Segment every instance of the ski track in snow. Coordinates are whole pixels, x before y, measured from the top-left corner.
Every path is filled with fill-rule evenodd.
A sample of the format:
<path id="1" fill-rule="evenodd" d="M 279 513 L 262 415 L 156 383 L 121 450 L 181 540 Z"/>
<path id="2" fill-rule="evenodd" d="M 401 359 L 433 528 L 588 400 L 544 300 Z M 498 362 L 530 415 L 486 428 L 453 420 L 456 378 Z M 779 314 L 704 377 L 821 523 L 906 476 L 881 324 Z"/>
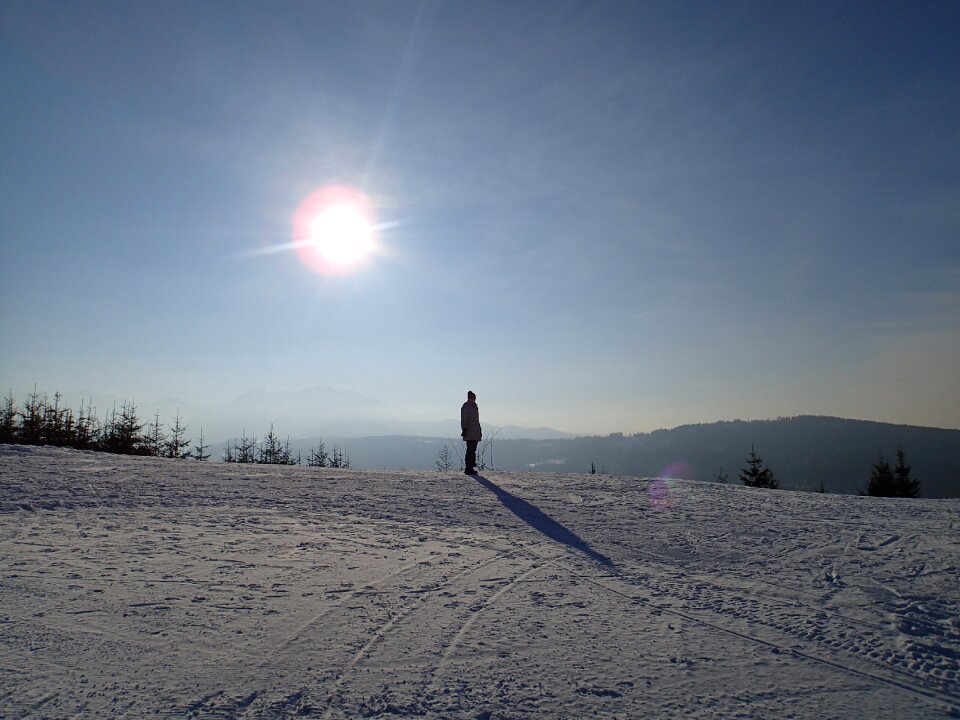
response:
<path id="1" fill-rule="evenodd" d="M 285 717 L 572 718 L 684 717 L 689 718 L 960 718 L 960 500 L 884 499 L 758 490 L 674 480 L 491 472 L 476 480 L 459 475 L 207 464 L 0 445 L 0 717 L 237 718 Z"/>

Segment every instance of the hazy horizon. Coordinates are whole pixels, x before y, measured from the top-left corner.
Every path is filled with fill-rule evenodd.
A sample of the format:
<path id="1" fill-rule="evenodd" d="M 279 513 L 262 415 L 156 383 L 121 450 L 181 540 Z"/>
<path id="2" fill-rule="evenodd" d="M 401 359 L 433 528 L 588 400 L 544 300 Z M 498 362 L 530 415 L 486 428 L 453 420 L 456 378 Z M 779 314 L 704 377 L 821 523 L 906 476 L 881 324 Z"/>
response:
<path id="1" fill-rule="evenodd" d="M 444 416 L 417 419 L 404 416 L 403 409 L 355 392 L 324 386 L 317 386 L 297 391 L 273 391 L 257 388 L 238 394 L 226 402 L 208 405 L 198 404 L 177 396 L 149 399 L 84 391 L 76 392 L 39 388 L 25 392 L 12 392 L 16 404 L 21 409 L 33 391 L 53 405 L 55 392 L 61 395 L 60 406 L 75 410 L 95 408 L 95 414 L 102 420 L 128 402 L 136 405 L 138 415 L 145 425 L 153 424 L 159 411 L 160 426 L 169 430 L 178 414 L 187 429 L 187 436 L 194 442 L 202 429 L 205 440 L 217 444 L 231 441 L 244 434 L 261 438 L 269 431 L 297 440 L 368 438 L 380 436 L 402 436 L 432 438 L 452 438 L 457 436 L 459 419 L 453 411 Z M 901 423 L 818 414 L 797 414 L 772 417 L 720 417 L 673 425 L 656 425 L 646 429 L 628 431 L 615 429 L 601 432 L 574 432 L 555 426 L 527 426 L 504 420 L 492 414 L 483 418 L 486 439 L 495 434 L 500 439 L 554 440 L 622 435 L 628 437 L 678 429 L 683 427 L 732 423 L 762 423 L 802 417 L 817 417 L 932 429 L 955 430 L 959 428 Z"/>
<path id="2" fill-rule="evenodd" d="M 324 385 L 378 400 L 399 417 L 420 422 L 454 417 L 469 388 L 477 392 L 482 421 L 585 435 L 626 434 L 720 420 L 820 415 L 943 428 L 960 428 L 960 142 L 955 121 L 960 114 L 960 4 L 948 2 L 846 4 L 497 2 L 473 4 L 435 2 L 117 3 L 46 4 L 8 0 L 0 3 L 0 349 L 0 391 L 93 392 L 150 403 L 170 396 L 203 407 L 224 405 L 254 388 L 289 394 Z"/>

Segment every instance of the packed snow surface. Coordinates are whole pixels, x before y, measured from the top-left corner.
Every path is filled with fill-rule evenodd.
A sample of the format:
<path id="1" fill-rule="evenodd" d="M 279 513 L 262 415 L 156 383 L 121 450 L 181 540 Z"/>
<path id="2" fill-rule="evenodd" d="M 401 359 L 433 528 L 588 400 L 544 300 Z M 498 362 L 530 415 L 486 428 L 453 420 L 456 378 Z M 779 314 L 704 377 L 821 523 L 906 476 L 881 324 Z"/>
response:
<path id="1" fill-rule="evenodd" d="M 660 479 L 488 472 L 475 479 L 455 473 L 402 473 L 199 463 L 0 445 L 0 717 L 252 718 L 260 717 L 593 718 L 960 718 L 960 500 L 887 499 L 785 492 Z"/>

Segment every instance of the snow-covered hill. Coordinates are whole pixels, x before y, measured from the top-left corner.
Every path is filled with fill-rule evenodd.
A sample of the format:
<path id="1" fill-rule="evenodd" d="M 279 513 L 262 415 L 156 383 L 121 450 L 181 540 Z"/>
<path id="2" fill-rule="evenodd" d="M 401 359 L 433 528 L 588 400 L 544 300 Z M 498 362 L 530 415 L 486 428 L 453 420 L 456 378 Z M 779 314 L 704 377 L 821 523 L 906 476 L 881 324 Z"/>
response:
<path id="1" fill-rule="evenodd" d="M 475 479 L 455 474 L 378 472 L 213 464 L 123 457 L 55 449 L 0 446 L 0 717 L 164 717 L 691 718 L 941 718 L 960 717 L 960 504 L 957 500 L 900 500 L 757 490 L 684 481 L 496 472 Z"/>

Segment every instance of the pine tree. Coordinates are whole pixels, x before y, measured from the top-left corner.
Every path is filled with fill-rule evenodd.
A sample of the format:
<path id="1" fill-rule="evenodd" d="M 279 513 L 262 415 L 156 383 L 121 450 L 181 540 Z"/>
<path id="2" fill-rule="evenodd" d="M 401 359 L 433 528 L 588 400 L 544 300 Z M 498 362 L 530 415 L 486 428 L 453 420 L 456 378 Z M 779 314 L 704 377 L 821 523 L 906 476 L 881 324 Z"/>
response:
<path id="1" fill-rule="evenodd" d="M 299 465 L 300 461 L 299 452 L 296 460 L 293 459 L 291 450 L 289 436 L 286 439 L 280 455 L 281 460 L 281 464 L 288 465 Z"/>
<path id="2" fill-rule="evenodd" d="M 329 461 L 329 467 L 333 468 L 350 469 L 350 458 L 339 445 L 335 444 L 331 453 Z"/>
<path id="3" fill-rule="evenodd" d="M 117 431 L 117 422 L 116 403 L 106 415 L 102 427 L 100 449 L 106 452 L 116 452 L 115 448 Z"/>
<path id="4" fill-rule="evenodd" d="M 343 465 L 343 454 L 338 444 L 334 444 L 330 458 L 329 465 L 332 468 L 341 468 Z"/>
<path id="5" fill-rule="evenodd" d="M 73 410 L 70 408 L 63 409 L 62 424 L 62 432 L 61 445 L 69 447 L 75 447 L 76 421 Z"/>
<path id="6" fill-rule="evenodd" d="M 121 410 L 118 418 L 115 409 L 108 422 L 108 430 L 104 449 L 108 452 L 131 455 L 150 455 L 149 441 L 142 434 L 144 427 L 138 416 L 135 402 L 129 402 L 124 401 L 121 405 Z"/>
<path id="7" fill-rule="evenodd" d="M 4 399 L 2 407 L 0 407 L 0 443 L 14 443 L 17 439 L 17 420 L 18 412 L 16 403 L 11 389 Z"/>
<path id="8" fill-rule="evenodd" d="M 259 450 L 258 455 L 257 462 L 261 464 L 282 464 L 281 450 L 278 439 L 274 431 L 272 423 L 270 429 Z"/>
<path id="9" fill-rule="evenodd" d="M 729 474 L 724 471 L 722 467 L 719 470 L 718 474 L 714 476 L 717 482 L 721 484 L 726 484 L 729 478 Z"/>
<path id="10" fill-rule="evenodd" d="M 160 411 L 156 410 L 153 422 L 148 426 L 148 441 L 151 452 L 155 457 L 160 457 L 163 455 L 167 440 L 167 436 L 163 431 L 160 419 Z"/>
<path id="11" fill-rule="evenodd" d="M 897 455 L 897 463 L 893 473 L 893 483 L 894 495 L 897 497 L 904 497 L 911 498 L 920 496 L 919 481 L 910 477 L 910 466 L 905 464 L 905 455 L 902 446 L 898 444 Z"/>
<path id="12" fill-rule="evenodd" d="M 235 444 L 235 462 L 239 463 L 248 464 L 256 462 L 256 456 L 257 442 L 255 436 L 251 438 L 246 437 L 245 428 L 239 442 Z"/>
<path id="13" fill-rule="evenodd" d="M 324 443 L 321 438 L 317 445 L 311 448 L 309 455 L 308 453 L 307 465 L 313 467 L 327 467 L 329 458 Z"/>
<path id="14" fill-rule="evenodd" d="M 871 496 L 886 497 L 891 497 L 895 495 L 894 478 L 893 473 L 886 459 L 881 455 L 874 467 L 867 488 L 866 494 Z"/>
<path id="15" fill-rule="evenodd" d="M 452 460 L 450 456 L 449 448 L 445 445 L 444 445 L 439 452 L 435 463 L 439 472 L 446 472 L 450 470 L 452 465 Z"/>
<path id="16" fill-rule="evenodd" d="M 44 445 L 44 421 L 46 401 L 46 397 L 41 397 L 35 385 L 33 392 L 28 395 L 21 414 L 21 420 L 18 440 L 27 445 Z"/>
<path id="17" fill-rule="evenodd" d="M 62 395 L 58 389 L 54 395 L 54 401 L 53 406 L 49 404 L 44 396 L 44 428 L 43 433 L 46 443 L 56 446 L 64 446 L 67 442 L 67 418 L 68 414 L 65 408 L 61 408 Z"/>
<path id="18" fill-rule="evenodd" d="M 764 462 L 762 458 L 756 454 L 753 445 L 751 445 L 751 452 L 747 460 L 748 467 L 741 469 L 740 476 L 741 481 L 746 485 L 750 487 L 775 489 L 778 488 L 778 483 L 771 469 L 764 467 Z"/>
<path id="19" fill-rule="evenodd" d="M 190 441 L 184 437 L 188 427 L 182 424 L 182 419 L 177 408 L 174 425 L 170 430 L 170 434 L 169 438 L 164 445 L 164 456 L 168 458 L 177 459 L 185 459 L 190 456 L 189 447 Z"/>
<path id="20" fill-rule="evenodd" d="M 211 454 L 204 452 L 209 448 L 209 444 L 204 444 L 204 439 L 202 425 L 200 431 L 200 435 L 198 443 L 194 448 L 192 456 L 196 461 L 207 461 Z"/>
<path id="21" fill-rule="evenodd" d="M 97 417 L 91 400 L 90 404 L 85 408 L 82 400 L 76 424 L 74 446 L 78 450 L 102 448 L 102 427 Z"/>
<path id="22" fill-rule="evenodd" d="M 144 424 L 137 415 L 137 408 L 135 402 L 131 402 L 122 406 L 121 419 L 121 430 L 125 445 L 127 447 L 129 454 L 146 455 L 150 453 L 145 446 L 145 439 L 143 436 Z"/>

